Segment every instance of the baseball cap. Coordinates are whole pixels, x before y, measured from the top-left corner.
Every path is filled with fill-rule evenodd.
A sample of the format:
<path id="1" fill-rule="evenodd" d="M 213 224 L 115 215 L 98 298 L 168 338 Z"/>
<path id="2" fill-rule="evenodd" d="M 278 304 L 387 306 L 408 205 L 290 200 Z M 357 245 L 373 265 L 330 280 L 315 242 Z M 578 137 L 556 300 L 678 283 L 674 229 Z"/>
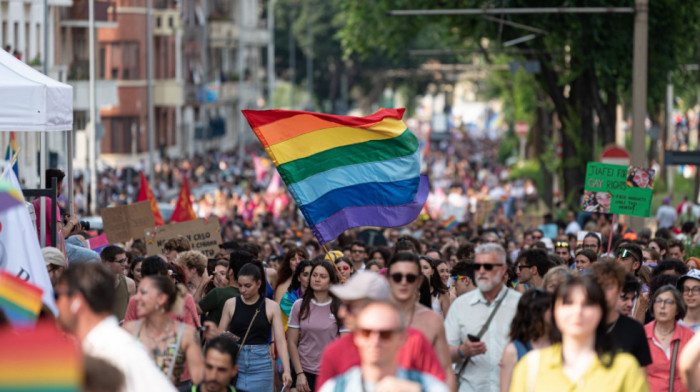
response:
<path id="1" fill-rule="evenodd" d="M 682 290 L 683 284 L 685 280 L 690 279 L 694 279 L 700 281 L 700 270 L 696 269 L 693 269 L 681 277 L 680 277 L 678 281 L 677 286 L 679 290 Z"/>
<path id="2" fill-rule="evenodd" d="M 330 286 L 330 290 L 335 296 L 344 301 L 349 301 L 363 299 L 367 299 L 381 301 L 389 301 L 391 298 L 390 289 L 387 280 L 381 275 L 375 272 L 362 270 L 355 273 L 343 284 Z"/>
<path id="3" fill-rule="evenodd" d="M 63 253 L 58 249 L 54 247 L 46 247 L 41 249 L 42 254 L 44 258 L 46 266 L 51 264 L 62 267 L 67 267 L 66 259 Z"/>

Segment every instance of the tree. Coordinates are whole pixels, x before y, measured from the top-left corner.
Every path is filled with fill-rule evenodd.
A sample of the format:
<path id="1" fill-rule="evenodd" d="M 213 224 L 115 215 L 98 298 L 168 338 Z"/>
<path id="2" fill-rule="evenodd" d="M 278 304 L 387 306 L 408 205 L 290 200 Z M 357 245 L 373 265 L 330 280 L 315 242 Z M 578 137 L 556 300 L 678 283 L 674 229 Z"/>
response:
<path id="1" fill-rule="evenodd" d="M 630 102 L 633 41 L 633 14 L 564 14 L 520 15 L 501 15 L 503 20 L 527 25 L 547 32 L 535 39 L 519 44 L 520 53 L 513 57 L 539 62 L 541 71 L 535 76 L 539 85 L 549 98 L 562 125 L 563 167 L 564 191 L 570 199 L 583 188 L 586 162 L 597 159 L 593 156 L 595 136 L 602 145 L 614 142 L 617 103 Z M 418 35 L 437 30 L 444 39 L 443 47 L 457 49 L 471 48 L 480 50 L 487 61 L 493 61 L 491 51 L 505 41 L 520 37 L 529 32 L 476 16 L 414 16 L 410 17 L 388 16 L 386 12 L 393 9 L 438 9 L 479 8 L 485 5 L 480 0 L 375 0 L 371 2 L 340 0 L 347 21 L 340 33 L 346 56 L 365 55 L 379 51 L 389 56 L 400 57 Z M 666 75 L 688 57 L 687 41 L 698 36 L 699 3 L 680 0 L 652 0 L 649 6 L 649 107 L 652 113 L 658 113 L 663 101 L 663 87 L 666 82 Z M 504 0 L 488 2 L 488 6 L 509 8 L 562 6 L 561 1 L 547 0 Z M 565 2 L 568 7 L 634 6 L 633 0 L 573 0 Z M 489 38 L 488 46 L 484 45 L 483 38 Z"/>

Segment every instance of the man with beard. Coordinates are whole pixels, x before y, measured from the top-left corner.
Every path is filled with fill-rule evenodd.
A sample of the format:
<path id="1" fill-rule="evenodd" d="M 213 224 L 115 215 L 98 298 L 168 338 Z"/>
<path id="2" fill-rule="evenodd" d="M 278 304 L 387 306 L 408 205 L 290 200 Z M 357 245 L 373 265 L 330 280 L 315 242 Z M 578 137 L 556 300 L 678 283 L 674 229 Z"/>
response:
<path id="1" fill-rule="evenodd" d="M 506 251 L 499 244 L 484 244 L 476 247 L 474 260 L 475 280 L 478 288 L 457 298 L 452 304 L 445 321 L 445 328 L 452 361 L 456 364 L 460 392 L 500 392 L 500 369 L 499 364 L 503 351 L 509 340 L 508 335 L 511 322 L 515 314 L 521 294 L 506 287 L 503 280 L 507 270 L 506 259 Z M 483 329 L 488 321 L 488 327 Z"/>
<path id="2" fill-rule="evenodd" d="M 204 358 L 205 366 L 204 381 L 198 386 L 193 386 L 191 392 L 245 392 L 231 385 L 238 372 L 239 367 L 236 363 L 237 351 L 238 351 L 236 343 L 230 338 L 225 336 L 220 336 L 211 340 L 206 346 Z"/>

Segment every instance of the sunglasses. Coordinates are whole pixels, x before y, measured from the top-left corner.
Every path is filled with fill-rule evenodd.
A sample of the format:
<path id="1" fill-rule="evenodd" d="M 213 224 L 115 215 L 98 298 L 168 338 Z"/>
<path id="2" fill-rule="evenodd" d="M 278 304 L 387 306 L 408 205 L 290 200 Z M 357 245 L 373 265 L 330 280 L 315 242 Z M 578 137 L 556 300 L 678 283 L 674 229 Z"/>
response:
<path id="1" fill-rule="evenodd" d="M 505 264 L 495 263 L 474 263 L 474 265 L 475 271 L 479 271 L 482 267 L 487 271 L 491 271 L 495 267 L 504 265 Z"/>
<path id="2" fill-rule="evenodd" d="M 555 248 L 560 247 L 565 247 L 567 248 L 571 245 L 567 242 L 555 242 Z"/>
<path id="3" fill-rule="evenodd" d="M 114 263 L 125 264 L 128 260 L 128 258 L 124 257 L 126 258 L 118 259 L 117 259 L 113 261 Z"/>
<path id="4" fill-rule="evenodd" d="M 526 268 L 530 268 L 532 266 L 528 265 L 518 265 L 516 268 L 519 270 L 526 269 Z"/>
<path id="5" fill-rule="evenodd" d="M 390 275 L 392 279 L 395 283 L 400 283 L 405 279 L 408 284 L 413 283 L 417 280 L 418 276 L 417 274 L 407 274 L 395 273 Z"/>
<path id="6" fill-rule="evenodd" d="M 350 270 L 351 268 L 348 266 L 337 266 L 337 269 L 340 271 L 346 272 Z"/>
<path id="7" fill-rule="evenodd" d="M 453 275 L 452 278 L 456 281 L 469 279 L 469 277 L 467 276 L 457 275 Z"/>
<path id="8" fill-rule="evenodd" d="M 59 298 L 64 295 L 71 295 L 73 292 L 69 290 L 55 290 L 54 293 L 54 300 L 57 301 L 58 301 Z"/>
<path id="9" fill-rule="evenodd" d="M 635 259 L 636 260 L 637 259 L 632 252 L 627 249 L 623 248 L 619 248 L 617 254 L 618 256 L 624 259 L 624 258 L 631 257 Z"/>
<path id="10" fill-rule="evenodd" d="M 381 330 L 363 329 L 361 328 L 356 331 L 361 337 L 365 338 L 369 338 L 372 334 L 377 334 L 381 340 L 388 340 L 393 337 L 395 333 L 400 332 L 397 330 Z"/>

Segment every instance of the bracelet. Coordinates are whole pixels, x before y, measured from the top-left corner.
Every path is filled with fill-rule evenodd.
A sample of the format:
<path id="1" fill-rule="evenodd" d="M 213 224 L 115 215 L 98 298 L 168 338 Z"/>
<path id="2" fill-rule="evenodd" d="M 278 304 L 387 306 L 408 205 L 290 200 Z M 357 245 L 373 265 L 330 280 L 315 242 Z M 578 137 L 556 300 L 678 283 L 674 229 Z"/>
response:
<path id="1" fill-rule="evenodd" d="M 295 374 L 298 376 L 302 374 L 304 374 L 304 372 L 302 371 Z"/>
<path id="2" fill-rule="evenodd" d="M 457 352 L 460 357 L 465 358 L 466 358 L 466 355 L 462 350 L 458 349 Z"/>

